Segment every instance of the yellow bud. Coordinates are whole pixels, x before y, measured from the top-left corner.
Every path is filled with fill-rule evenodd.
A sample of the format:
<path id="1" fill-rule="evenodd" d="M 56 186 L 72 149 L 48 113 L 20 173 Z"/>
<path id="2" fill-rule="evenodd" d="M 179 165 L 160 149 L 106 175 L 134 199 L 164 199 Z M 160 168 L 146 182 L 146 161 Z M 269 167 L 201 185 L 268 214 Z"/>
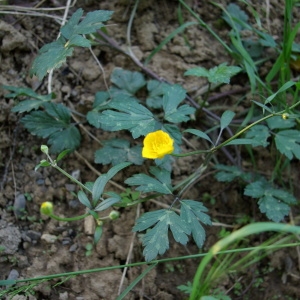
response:
<path id="1" fill-rule="evenodd" d="M 288 113 L 284 113 L 283 115 L 282 113 L 282 119 L 287 120 L 289 118 L 289 114 Z"/>
<path id="2" fill-rule="evenodd" d="M 48 216 L 52 214 L 53 214 L 53 204 L 50 202 L 43 202 L 41 206 L 40 211 L 41 213 L 46 215 Z"/>

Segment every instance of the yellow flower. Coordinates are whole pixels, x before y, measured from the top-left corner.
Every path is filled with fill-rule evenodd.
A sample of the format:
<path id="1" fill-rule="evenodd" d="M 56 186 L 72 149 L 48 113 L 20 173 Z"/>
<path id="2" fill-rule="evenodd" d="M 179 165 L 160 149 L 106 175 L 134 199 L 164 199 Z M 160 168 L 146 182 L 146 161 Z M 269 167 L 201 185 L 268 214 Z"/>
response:
<path id="1" fill-rule="evenodd" d="M 50 202 L 44 202 L 41 204 L 40 211 L 41 213 L 49 216 L 50 215 L 53 213 L 53 204 Z"/>
<path id="2" fill-rule="evenodd" d="M 145 158 L 154 159 L 158 159 L 156 158 L 162 159 L 165 155 L 170 154 L 174 151 L 174 141 L 169 135 L 169 134 L 161 130 L 157 130 L 159 131 L 152 132 L 146 135 L 146 136 L 143 143 L 144 145 L 142 152 L 142 156 Z"/>

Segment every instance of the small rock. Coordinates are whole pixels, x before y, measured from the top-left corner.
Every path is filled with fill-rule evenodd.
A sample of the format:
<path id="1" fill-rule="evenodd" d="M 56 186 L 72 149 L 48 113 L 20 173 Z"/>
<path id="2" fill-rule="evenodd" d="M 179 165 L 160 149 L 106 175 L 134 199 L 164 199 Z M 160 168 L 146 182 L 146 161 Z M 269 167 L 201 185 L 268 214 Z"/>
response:
<path id="1" fill-rule="evenodd" d="M 13 255 L 18 249 L 18 247 L 21 241 L 21 234 L 18 228 L 14 226 L 9 226 L 0 230 L 0 243 L 1 247 L 0 256 L 3 255 L 8 255 L 6 254 Z"/>
<path id="2" fill-rule="evenodd" d="M 40 239 L 41 237 L 41 233 L 33 230 L 28 230 L 26 234 L 29 238 L 36 241 Z"/>
<path id="3" fill-rule="evenodd" d="M 95 221 L 93 216 L 90 215 L 88 216 L 84 219 L 84 231 L 86 235 L 93 235 L 95 230 Z"/>
<path id="4" fill-rule="evenodd" d="M 57 236 L 45 233 L 45 235 L 44 233 L 41 237 L 41 240 L 44 240 L 46 243 L 51 244 L 55 243 L 56 239 L 57 241 Z"/>
<path id="5" fill-rule="evenodd" d="M 59 300 L 68 300 L 69 299 L 68 294 L 68 292 L 63 292 L 65 293 L 60 293 L 59 296 Z"/>
<path id="6" fill-rule="evenodd" d="M 18 194 L 15 198 L 13 207 L 14 209 L 14 213 L 16 217 L 16 218 L 20 218 L 20 217 L 24 216 L 26 204 L 26 199 L 24 195 L 25 194 Z"/>
<path id="7" fill-rule="evenodd" d="M 19 276 L 19 274 L 17 270 L 13 269 L 12 269 L 9 274 L 8 278 L 6 279 L 11 280 L 17 280 L 17 279 Z"/>
<path id="8" fill-rule="evenodd" d="M 75 252 L 78 248 L 78 244 L 77 243 L 73 244 L 71 247 L 70 245 L 69 252 Z"/>

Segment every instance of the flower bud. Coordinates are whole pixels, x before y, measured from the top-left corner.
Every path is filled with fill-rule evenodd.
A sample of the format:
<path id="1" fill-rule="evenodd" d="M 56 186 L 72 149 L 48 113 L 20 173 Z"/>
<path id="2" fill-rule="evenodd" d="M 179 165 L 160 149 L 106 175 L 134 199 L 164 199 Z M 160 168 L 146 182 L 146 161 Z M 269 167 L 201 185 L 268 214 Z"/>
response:
<path id="1" fill-rule="evenodd" d="M 282 119 L 287 120 L 289 118 L 289 114 L 287 113 L 283 113 L 282 115 Z"/>
<path id="2" fill-rule="evenodd" d="M 41 206 L 40 211 L 41 213 L 46 215 L 48 216 L 52 214 L 53 214 L 53 204 L 50 202 L 43 202 Z"/>
<path id="3" fill-rule="evenodd" d="M 119 218 L 120 214 L 118 211 L 113 210 L 113 211 L 110 212 L 109 217 L 111 220 L 114 220 Z"/>
<path id="4" fill-rule="evenodd" d="M 41 151 L 47 155 L 48 155 L 48 149 L 49 151 L 48 146 L 44 145 L 43 145 L 41 147 Z"/>

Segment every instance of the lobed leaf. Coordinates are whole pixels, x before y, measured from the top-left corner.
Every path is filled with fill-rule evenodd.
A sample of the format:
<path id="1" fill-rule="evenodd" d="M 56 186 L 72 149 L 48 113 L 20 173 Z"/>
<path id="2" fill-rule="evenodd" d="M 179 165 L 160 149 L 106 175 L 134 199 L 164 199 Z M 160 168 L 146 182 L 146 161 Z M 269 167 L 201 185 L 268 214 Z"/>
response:
<path id="1" fill-rule="evenodd" d="M 164 194 L 172 194 L 171 180 L 169 171 L 156 167 L 151 167 L 150 170 L 151 174 L 152 174 L 158 179 L 156 179 L 145 174 L 136 174 L 129 178 L 125 180 L 125 183 L 131 186 L 135 186 L 135 185 L 139 186 L 135 189 L 142 192 L 156 192 Z"/>
<path id="2" fill-rule="evenodd" d="M 126 90 L 129 94 L 133 95 L 141 88 L 146 85 L 146 82 L 142 73 L 138 72 L 133 72 L 121 69 L 122 68 L 115 68 L 111 76 L 111 82 L 115 84 L 118 88 L 122 90 Z"/>
<path id="3" fill-rule="evenodd" d="M 190 119 L 189 115 L 194 113 L 195 112 L 195 108 L 193 108 L 188 105 L 177 106 L 185 99 L 186 95 L 186 91 L 179 85 L 173 85 L 171 86 L 165 86 L 164 89 L 163 104 L 163 108 L 165 115 L 164 114 L 164 119 L 172 123 L 176 123 L 185 122 L 189 120 Z"/>
<path id="4" fill-rule="evenodd" d="M 112 139 L 104 142 L 104 146 L 100 149 L 95 152 L 95 163 L 108 164 L 112 163 L 112 165 L 116 165 L 124 161 L 128 161 L 133 163 L 137 165 L 141 165 L 144 160 L 141 155 L 142 149 L 140 145 L 131 147 L 129 141 L 122 139 Z"/>
<path id="5" fill-rule="evenodd" d="M 284 130 L 279 132 L 278 132 L 275 137 L 275 141 L 276 147 L 280 153 L 284 154 L 289 160 L 291 160 L 295 157 L 300 160 L 300 144 L 299 146 L 300 140 L 300 131 L 296 130 Z"/>
<path id="6" fill-rule="evenodd" d="M 140 218 L 137 220 L 137 224 L 134 226 L 133 231 L 142 231 L 148 229 L 146 233 L 142 238 L 142 242 L 145 247 L 143 253 L 145 257 L 146 261 L 150 261 L 154 259 L 158 254 L 164 254 L 167 249 L 168 251 L 169 245 L 168 231 L 169 227 L 172 233 L 175 240 L 180 243 L 184 245 L 187 243 L 188 239 L 187 235 L 189 231 L 187 225 L 175 212 L 171 210 L 164 209 L 158 211 L 146 213 Z M 155 224 L 156 224 L 153 228 L 149 229 L 149 228 Z"/>
<path id="7" fill-rule="evenodd" d="M 246 133 L 245 137 L 249 139 L 252 139 L 252 146 L 255 147 L 260 146 L 267 147 L 269 143 L 267 141 L 270 135 L 270 133 L 268 129 L 265 125 L 259 125 L 259 124 L 250 128 Z"/>

